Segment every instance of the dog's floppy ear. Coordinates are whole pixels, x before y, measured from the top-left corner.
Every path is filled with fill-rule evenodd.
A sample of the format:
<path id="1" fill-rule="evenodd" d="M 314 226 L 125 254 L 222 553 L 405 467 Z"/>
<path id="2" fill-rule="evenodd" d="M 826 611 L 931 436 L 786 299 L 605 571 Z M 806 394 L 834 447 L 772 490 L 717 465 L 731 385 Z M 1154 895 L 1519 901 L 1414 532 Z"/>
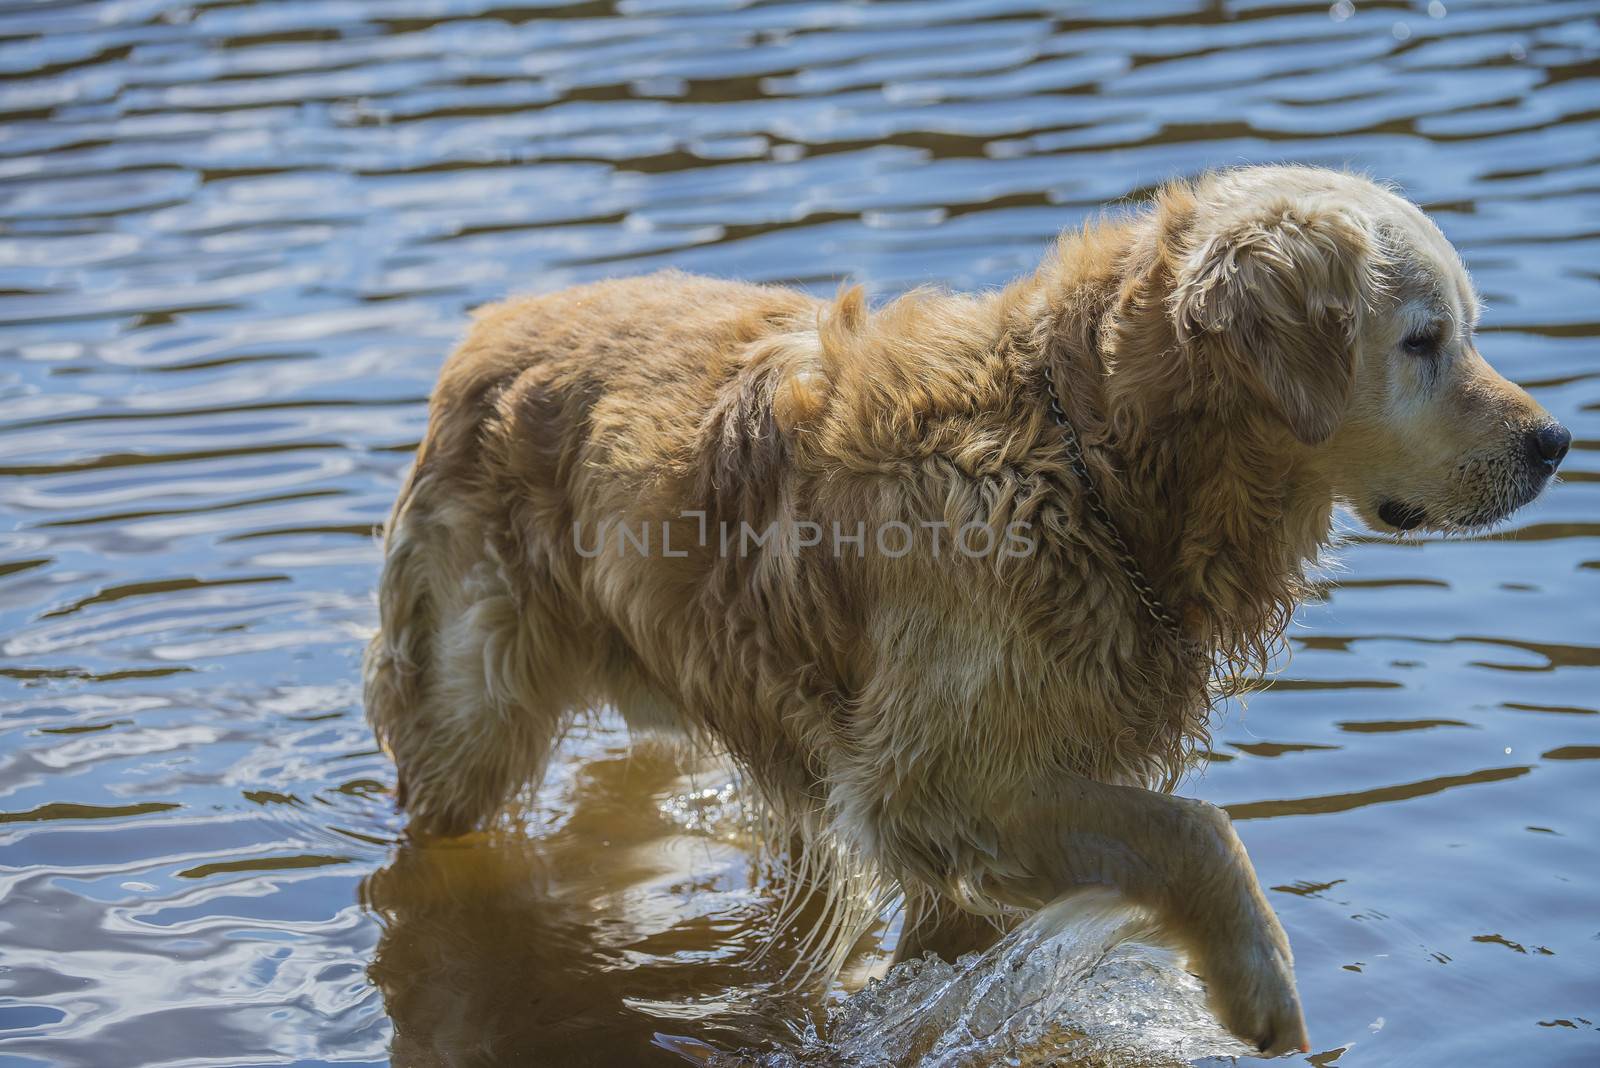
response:
<path id="1" fill-rule="evenodd" d="M 1351 396 L 1355 372 L 1355 346 L 1362 314 L 1371 296 L 1371 243 L 1359 220 L 1338 205 L 1286 198 L 1254 205 L 1246 211 L 1223 209 L 1208 229 L 1205 208 L 1197 211 L 1198 241 L 1181 265 L 1171 301 L 1177 335 L 1184 344 L 1208 349 L 1223 365 L 1222 374 L 1242 377 L 1247 387 L 1280 416 L 1297 439 L 1309 445 L 1325 441 L 1338 427 Z"/>

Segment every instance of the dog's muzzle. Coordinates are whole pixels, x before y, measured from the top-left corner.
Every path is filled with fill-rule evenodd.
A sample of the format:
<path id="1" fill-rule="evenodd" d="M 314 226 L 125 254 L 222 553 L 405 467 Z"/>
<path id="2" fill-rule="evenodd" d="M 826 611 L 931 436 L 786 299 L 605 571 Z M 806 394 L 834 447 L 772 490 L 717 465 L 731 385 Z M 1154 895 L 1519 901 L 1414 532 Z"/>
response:
<path id="1" fill-rule="evenodd" d="M 1411 530 L 1425 522 L 1427 517 L 1425 512 L 1417 506 L 1390 499 L 1382 502 L 1378 508 L 1378 516 L 1384 522 L 1400 530 Z"/>

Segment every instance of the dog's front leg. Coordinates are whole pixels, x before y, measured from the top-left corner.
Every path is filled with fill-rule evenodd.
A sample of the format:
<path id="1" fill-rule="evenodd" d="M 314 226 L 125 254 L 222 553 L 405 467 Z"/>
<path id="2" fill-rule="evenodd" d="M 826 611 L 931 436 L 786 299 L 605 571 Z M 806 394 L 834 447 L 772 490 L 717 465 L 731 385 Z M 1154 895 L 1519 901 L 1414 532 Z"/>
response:
<path id="1" fill-rule="evenodd" d="M 1047 811 L 1025 803 L 1012 821 L 1006 844 L 1036 882 L 1024 891 L 1037 904 L 1078 888 L 1109 885 L 1133 903 L 1149 909 L 1180 943 L 1206 981 L 1211 1008 L 1230 1031 L 1270 1055 L 1308 1048 L 1286 935 L 1261 890 L 1244 848 L 1225 813 L 1214 805 L 1152 791 L 1071 777 L 1035 794 Z"/>

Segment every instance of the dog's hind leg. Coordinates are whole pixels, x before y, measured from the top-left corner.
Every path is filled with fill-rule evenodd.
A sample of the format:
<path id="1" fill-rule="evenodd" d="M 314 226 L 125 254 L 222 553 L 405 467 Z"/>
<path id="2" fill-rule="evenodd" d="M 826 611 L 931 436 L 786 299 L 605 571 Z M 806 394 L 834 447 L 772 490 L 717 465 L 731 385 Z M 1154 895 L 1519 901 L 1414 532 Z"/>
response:
<path id="1" fill-rule="evenodd" d="M 425 477 L 413 476 L 398 504 L 386 538 L 386 558 L 380 583 L 380 630 L 368 647 L 364 667 L 365 704 L 370 723 L 398 766 L 398 803 L 409 812 L 414 829 L 452 836 L 480 826 L 525 785 L 541 775 L 551 748 L 579 698 L 577 680 L 584 664 L 572 648 L 578 628 L 561 619 L 551 587 L 513 575 L 490 542 L 492 528 L 457 502 L 438 507 Z"/>
<path id="2" fill-rule="evenodd" d="M 900 937 L 894 952 L 893 963 L 920 958 L 929 951 L 952 964 L 963 954 L 987 950 L 1002 935 L 1004 928 L 991 918 L 964 911 L 924 893 L 909 893 L 906 899 Z"/>

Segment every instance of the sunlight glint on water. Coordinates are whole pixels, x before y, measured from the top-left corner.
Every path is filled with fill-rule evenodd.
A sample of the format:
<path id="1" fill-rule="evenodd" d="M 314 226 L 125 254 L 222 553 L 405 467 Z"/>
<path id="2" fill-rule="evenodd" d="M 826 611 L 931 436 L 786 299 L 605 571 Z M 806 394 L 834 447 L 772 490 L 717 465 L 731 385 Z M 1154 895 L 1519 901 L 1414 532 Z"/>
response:
<path id="1" fill-rule="evenodd" d="M 738 2 L 719 0 L 17 0 L 0 6 L 0 1063 L 21 1065 L 452 1064 L 662 1066 L 720 1055 L 805 1065 L 1006 1047 L 1022 1058 L 1139 1065 L 1219 1053 L 1192 982 L 1170 960 L 1120 948 L 1082 974 L 1101 930 L 1083 916 L 1013 967 L 1029 935 L 971 964 L 909 966 L 861 993 L 895 928 L 887 915 L 831 991 L 782 995 L 775 987 L 795 940 L 773 930 L 785 882 L 754 840 L 725 771 L 628 743 L 606 716 L 579 725 L 522 819 L 455 843 L 409 842 L 359 706 L 358 653 L 374 622 L 375 539 L 424 424 L 426 393 L 471 308 L 502 295 L 669 266 L 831 292 L 848 277 L 881 298 L 917 285 L 994 286 L 1031 267 L 1056 232 L 1173 175 L 1231 163 L 1292 160 L 1358 168 L 1402 184 L 1462 250 L 1486 303 L 1479 348 L 1575 432 L 1561 483 L 1499 535 L 1469 541 L 1350 539 L 1326 596 L 1301 611 L 1284 680 L 1217 727 L 1215 755 L 1182 790 L 1229 807 L 1292 941 L 1317 1065 L 1357 1068 L 1600 1064 L 1593 887 L 1600 878 L 1600 464 L 1600 3 L 1584 0 L 1304 3 L 1258 0 Z"/>
<path id="2" fill-rule="evenodd" d="M 1242 1055 L 1248 1050 L 1220 1029 L 1205 1007 L 1203 989 L 1171 954 L 1121 937 L 1130 920 L 1126 913 L 1080 897 L 1051 907 L 983 954 L 969 954 L 952 966 L 934 957 L 901 963 L 830 1013 L 826 1034 L 797 1052 L 761 1058 L 763 1068 L 810 1064 L 967 1068 L 1000 1064 L 1134 1066 L 1180 1065 L 1201 1057 Z"/>

